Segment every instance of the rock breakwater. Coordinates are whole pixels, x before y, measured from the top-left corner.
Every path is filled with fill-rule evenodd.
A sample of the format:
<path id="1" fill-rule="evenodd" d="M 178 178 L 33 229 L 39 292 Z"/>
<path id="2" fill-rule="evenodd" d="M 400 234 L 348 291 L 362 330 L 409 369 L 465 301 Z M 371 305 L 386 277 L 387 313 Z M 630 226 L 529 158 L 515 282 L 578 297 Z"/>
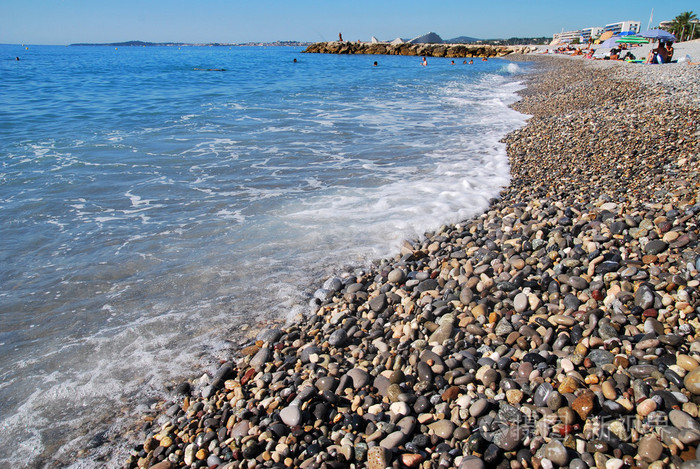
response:
<path id="1" fill-rule="evenodd" d="M 700 250 L 698 246 L 698 130 L 700 111 L 668 98 L 666 89 L 619 77 L 620 71 L 593 68 L 580 61 L 539 59 L 548 69 L 535 75 L 516 108 L 533 116 L 525 127 L 506 137 L 513 175 L 512 182 L 481 216 L 426 234 L 424 239 L 405 243 L 402 252 L 369 268 L 333 277 L 314 293 L 313 311 L 301 321 L 279 328 L 268 328 L 215 373 L 181 385 L 146 423 L 144 443 L 135 448 L 126 467 L 238 467 L 501 468 L 698 468 L 695 451 L 700 440 Z"/>
<path id="2" fill-rule="evenodd" d="M 365 43 L 339 42 L 321 42 L 312 44 L 306 48 L 305 53 L 352 54 L 421 56 L 456 58 L 481 57 L 501 57 L 515 53 L 527 53 L 530 49 L 526 46 L 501 46 L 479 45 L 447 44 L 416 44 L 404 43 L 400 44 L 382 43 Z"/>

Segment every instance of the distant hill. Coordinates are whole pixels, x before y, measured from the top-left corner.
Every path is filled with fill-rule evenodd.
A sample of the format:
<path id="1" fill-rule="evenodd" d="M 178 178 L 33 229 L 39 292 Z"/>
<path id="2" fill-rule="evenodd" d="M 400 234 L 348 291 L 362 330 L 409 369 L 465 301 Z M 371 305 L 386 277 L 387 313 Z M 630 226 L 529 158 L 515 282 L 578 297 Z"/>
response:
<path id="1" fill-rule="evenodd" d="M 404 42 L 415 44 L 475 44 L 498 45 L 540 44 L 548 44 L 551 38 L 547 37 L 531 37 L 527 38 L 523 37 L 519 38 L 515 37 L 507 39 L 482 39 L 466 36 L 461 36 L 445 40 L 443 40 L 437 33 L 432 32 Z"/>
<path id="2" fill-rule="evenodd" d="M 444 42 L 446 43 L 453 44 L 468 44 L 475 43 L 481 41 L 480 39 L 466 36 L 461 36 L 454 38 L 445 40 Z"/>
<path id="3" fill-rule="evenodd" d="M 441 37 L 437 34 L 433 32 L 430 32 L 426 34 L 412 39 L 407 42 L 414 44 L 440 44 L 444 43 Z"/>
<path id="4" fill-rule="evenodd" d="M 158 43 L 139 41 L 125 41 L 127 42 L 103 43 L 81 43 L 69 44 L 72 46 L 103 46 L 126 47 L 135 47 L 158 46 L 178 46 L 187 45 L 189 44 L 170 42 Z"/>
<path id="5" fill-rule="evenodd" d="M 104 43 L 80 43 L 70 44 L 70 46 L 99 46 L 122 47 L 147 47 L 158 46 L 162 47 L 193 46 L 213 46 L 211 47 L 220 46 L 305 46 L 311 44 L 307 42 L 293 41 L 281 41 L 261 43 L 246 43 L 242 44 L 230 43 L 192 43 L 170 42 L 157 42 L 159 43 L 140 41 L 124 41 L 126 42 Z"/>

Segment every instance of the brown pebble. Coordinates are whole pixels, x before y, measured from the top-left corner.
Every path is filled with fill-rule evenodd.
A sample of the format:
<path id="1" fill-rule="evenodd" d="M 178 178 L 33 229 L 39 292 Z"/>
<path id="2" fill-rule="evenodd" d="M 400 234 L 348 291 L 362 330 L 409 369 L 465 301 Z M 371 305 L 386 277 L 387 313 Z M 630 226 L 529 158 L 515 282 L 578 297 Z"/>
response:
<path id="1" fill-rule="evenodd" d="M 519 404 L 522 400 L 524 396 L 524 392 L 518 389 L 509 389 L 506 393 L 506 398 L 511 405 L 515 405 Z"/>
<path id="2" fill-rule="evenodd" d="M 652 399 L 645 399 L 637 405 L 637 412 L 640 416 L 644 417 L 651 413 L 652 411 L 656 410 L 657 406 L 656 402 Z"/>
<path id="3" fill-rule="evenodd" d="M 172 462 L 168 461 L 170 460 L 165 460 L 151 466 L 151 469 L 171 469 L 175 467 Z"/>
<path id="4" fill-rule="evenodd" d="M 680 455 L 679 455 L 682 461 L 691 461 L 696 459 L 696 450 L 695 446 L 691 445 L 689 445 L 682 451 L 681 451 Z"/>
<path id="5" fill-rule="evenodd" d="M 412 469 L 420 466 L 420 465 L 425 459 L 421 454 L 403 453 L 400 458 L 402 464 L 408 468 Z"/>
<path id="6" fill-rule="evenodd" d="M 645 264 L 652 264 L 657 262 L 658 258 L 656 255 L 644 255 L 642 258 L 642 262 Z"/>
<path id="7" fill-rule="evenodd" d="M 697 360 L 690 356 L 685 354 L 678 354 L 676 364 L 682 368 L 687 371 L 692 371 L 700 365 Z"/>
<path id="8" fill-rule="evenodd" d="M 559 385 L 558 390 L 562 394 L 575 392 L 579 387 L 578 383 L 575 378 L 571 377 L 565 377 Z"/>
<path id="9" fill-rule="evenodd" d="M 251 345 L 241 349 L 241 354 L 246 356 L 251 355 L 251 356 L 256 354 L 260 349 L 260 347 L 256 345 Z"/>
<path id="10" fill-rule="evenodd" d="M 443 393 L 441 397 L 444 402 L 450 402 L 456 399 L 458 396 L 460 392 L 460 388 L 457 386 L 451 386 L 444 392 Z"/>
<path id="11" fill-rule="evenodd" d="M 616 355 L 613 360 L 613 364 L 615 367 L 628 368 L 629 366 L 629 360 L 626 356 L 620 355 Z"/>
<path id="12" fill-rule="evenodd" d="M 595 405 L 595 396 L 592 392 L 588 391 L 582 394 L 575 399 L 571 406 L 574 411 L 580 416 L 582 420 L 586 420 L 586 419 L 593 410 Z"/>
<path id="13" fill-rule="evenodd" d="M 614 382 L 610 380 L 606 380 L 606 381 L 602 383 L 601 387 L 603 393 L 606 398 L 611 400 L 615 400 L 617 396 L 617 392 L 614 385 Z"/>

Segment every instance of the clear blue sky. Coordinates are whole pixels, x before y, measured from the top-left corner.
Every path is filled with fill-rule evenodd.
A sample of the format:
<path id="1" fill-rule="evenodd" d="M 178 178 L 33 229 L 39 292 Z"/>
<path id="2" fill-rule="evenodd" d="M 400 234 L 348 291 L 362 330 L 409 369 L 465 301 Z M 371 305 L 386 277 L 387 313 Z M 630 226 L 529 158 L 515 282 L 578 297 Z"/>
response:
<path id="1" fill-rule="evenodd" d="M 373 35 L 382 40 L 415 37 L 432 31 L 447 39 L 463 35 L 481 38 L 504 38 L 516 36 L 549 36 L 557 32 L 627 20 L 639 20 L 645 30 L 653 7 L 653 26 L 664 20 L 669 20 L 684 11 L 693 11 L 700 16 L 700 3 L 696 0 L 621 0 L 610 2 L 571 2 L 548 0 L 488 0 L 484 1 L 454 0 L 431 2 L 424 0 L 383 1 L 372 0 L 145 0 L 0 0 L 0 43 L 25 44 L 66 44 L 78 42 L 118 42 L 132 40 L 159 42 L 240 42 L 288 40 L 309 41 L 335 40 L 341 31 L 345 40 L 369 40 Z"/>

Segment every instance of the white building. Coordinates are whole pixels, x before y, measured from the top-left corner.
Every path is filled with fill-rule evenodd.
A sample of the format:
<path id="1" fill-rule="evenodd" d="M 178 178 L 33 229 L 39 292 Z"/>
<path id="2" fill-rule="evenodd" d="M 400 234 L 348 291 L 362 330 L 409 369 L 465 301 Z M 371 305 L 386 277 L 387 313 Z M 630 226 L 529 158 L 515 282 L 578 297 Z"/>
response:
<path id="1" fill-rule="evenodd" d="M 596 38 L 603 34 L 604 30 L 605 31 L 603 27 L 589 27 L 581 30 L 581 43 L 585 44 L 592 38 Z"/>
<path id="2" fill-rule="evenodd" d="M 570 43 L 575 41 L 573 40 L 580 40 L 581 36 L 581 30 L 576 30 L 574 31 L 568 31 L 554 34 L 552 44 L 565 43 Z"/>
<path id="3" fill-rule="evenodd" d="M 624 21 L 606 25 L 604 29 L 606 32 L 611 31 L 615 34 L 623 32 L 630 32 L 636 33 L 640 32 L 640 27 L 641 25 L 639 21 Z"/>
<path id="4" fill-rule="evenodd" d="M 671 20 L 669 21 L 661 21 L 659 24 L 659 28 L 661 29 L 668 30 L 672 27 L 673 21 Z"/>

